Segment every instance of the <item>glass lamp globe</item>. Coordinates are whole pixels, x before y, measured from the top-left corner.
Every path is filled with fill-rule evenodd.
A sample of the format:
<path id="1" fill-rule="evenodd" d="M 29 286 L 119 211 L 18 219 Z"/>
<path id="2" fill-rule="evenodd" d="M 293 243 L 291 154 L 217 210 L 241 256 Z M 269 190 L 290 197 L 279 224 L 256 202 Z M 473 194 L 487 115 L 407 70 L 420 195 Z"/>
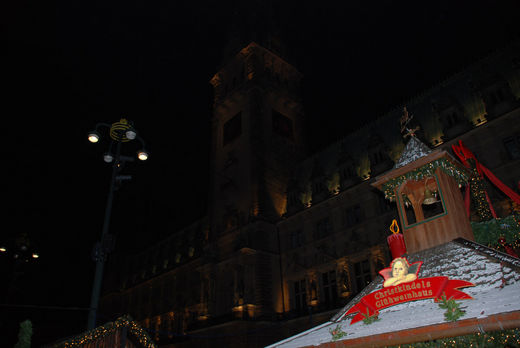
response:
<path id="1" fill-rule="evenodd" d="M 109 163 L 113 161 L 113 155 L 110 153 L 105 153 L 103 157 L 104 161 L 107 163 Z"/>
<path id="2" fill-rule="evenodd" d="M 142 151 L 139 151 L 137 155 L 138 159 L 143 161 L 147 160 L 149 155 L 148 154 L 145 150 L 140 150 Z"/>
<path id="3" fill-rule="evenodd" d="M 88 140 L 93 143 L 97 143 L 99 140 L 99 134 L 95 131 L 91 131 L 93 132 L 88 133 Z"/>
<path id="4" fill-rule="evenodd" d="M 130 129 L 126 131 L 126 138 L 130 140 L 134 140 L 136 137 L 136 132 L 132 129 Z"/>

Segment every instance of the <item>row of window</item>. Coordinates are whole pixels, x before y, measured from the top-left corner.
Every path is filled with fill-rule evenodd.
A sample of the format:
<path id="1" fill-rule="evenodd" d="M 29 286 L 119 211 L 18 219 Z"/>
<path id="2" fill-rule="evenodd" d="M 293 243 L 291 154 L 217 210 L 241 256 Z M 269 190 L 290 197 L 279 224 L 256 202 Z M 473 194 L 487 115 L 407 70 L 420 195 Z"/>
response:
<path id="1" fill-rule="evenodd" d="M 351 265 L 350 270 L 336 271 L 336 269 L 321 273 L 317 279 L 308 280 L 304 279 L 293 282 L 292 296 L 293 300 L 293 310 L 304 315 L 308 307 L 318 305 L 322 308 L 332 308 L 337 306 L 339 296 L 350 296 L 360 291 L 372 281 L 372 275 L 369 260 L 365 259 Z M 122 305 L 125 311 L 129 311 L 137 318 L 160 312 L 165 308 L 178 308 L 182 311 L 185 307 L 199 302 L 201 293 L 194 277 L 183 278 L 174 283 L 170 281 L 162 284 L 157 284 L 153 287 L 140 287 L 124 295 Z M 187 284 L 193 291 L 186 297 L 182 295 Z"/>
<path id="2" fill-rule="evenodd" d="M 294 139 L 294 134 L 293 121 L 289 118 L 277 111 L 273 109 L 272 112 L 272 129 L 274 133 L 279 135 L 284 138 L 293 141 Z M 240 136 L 242 132 L 242 112 L 238 112 L 238 113 L 225 123 L 223 127 L 223 147 L 232 142 Z"/>
<path id="3" fill-rule="evenodd" d="M 345 269 L 340 272 L 333 270 L 321 273 L 317 280 L 301 279 L 293 282 L 292 285 L 293 310 L 302 315 L 307 313 L 309 307 L 317 305 L 322 308 L 333 308 L 339 305 L 338 300 L 339 296 L 345 297 L 349 297 L 359 292 L 372 281 L 372 275 L 369 260 L 363 260 L 353 264 L 350 273 Z"/>
<path id="4" fill-rule="evenodd" d="M 161 273 L 165 270 L 174 268 L 183 264 L 199 256 L 201 249 L 196 249 L 192 246 L 188 246 L 183 252 L 177 252 L 171 255 L 167 255 L 162 259 L 158 258 L 154 258 L 153 264 L 150 259 L 144 262 L 140 265 L 136 265 L 135 268 L 141 268 L 138 270 L 133 269 L 126 275 L 121 284 L 124 289 L 128 286 L 139 282 L 150 277 Z"/>
<path id="5" fill-rule="evenodd" d="M 182 275 L 164 282 L 157 282 L 152 285 L 144 285 L 133 289 L 125 293 L 122 297 L 122 310 L 129 311 L 134 316 L 138 318 L 155 313 L 159 313 L 166 308 L 183 309 L 187 306 L 194 305 L 200 303 L 201 296 L 200 280 L 196 274 L 191 275 Z M 190 292 L 185 291 L 186 287 L 191 288 Z"/>
<path id="6" fill-rule="evenodd" d="M 502 141 L 508 157 L 511 161 L 520 159 L 520 135 L 514 135 L 503 139 Z M 355 205 L 346 210 L 343 217 L 343 227 L 348 228 L 360 223 L 364 217 L 363 211 L 359 205 Z M 323 238 L 334 232 L 330 220 L 326 218 L 316 222 L 315 230 L 313 235 L 314 239 L 318 239 Z M 295 192 L 288 193 L 288 212 L 294 212 L 303 208 L 300 198 Z M 425 218 L 433 217 L 444 212 L 443 207 L 438 203 L 424 206 Z M 305 242 L 301 231 L 293 231 L 289 239 L 289 247 L 294 248 L 302 246 Z M 392 203 L 385 199 L 380 195 L 378 195 L 378 212 L 383 213 L 392 209 Z M 412 224 L 416 222 L 415 214 L 411 205 L 405 204 L 405 213 L 408 219 L 408 224 Z M 323 185 L 316 181 L 313 186 L 313 198 L 315 192 L 325 189 Z M 312 200 L 305 205 L 310 208 Z M 478 154 L 475 151 L 475 155 L 479 158 Z"/>
<path id="7" fill-rule="evenodd" d="M 294 189 L 289 192 L 287 197 L 288 211 L 291 213 L 298 211 L 304 207 L 311 207 L 314 201 L 319 202 L 328 197 L 327 193 L 331 195 L 339 192 L 341 184 L 343 186 L 343 181 L 356 176 L 352 165 L 344 165 L 339 168 L 339 173 L 341 182 L 338 187 L 330 189 L 326 183 L 328 179 L 323 177 L 313 180 L 311 188 L 311 192 L 302 195 L 300 189 Z M 514 160 L 520 159 L 520 135 L 513 135 L 502 140 L 504 148 L 509 159 Z M 370 154 L 371 164 L 379 164 L 385 157 L 381 151 L 377 152 L 373 152 Z M 452 127 L 458 120 L 455 112 L 452 114 L 448 115 L 447 121 L 449 121 Z M 435 139 L 433 145 L 435 146 L 439 145 L 439 139 Z M 364 177 L 365 179 L 369 177 L 369 175 Z M 346 187 L 341 187 L 342 191 Z M 352 186 L 354 183 L 350 183 Z"/>
<path id="8" fill-rule="evenodd" d="M 350 228 L 359 224 L 365 220 L 365 214 L 363 209 L 360 204 L 356 204 L 345 209 L 342 216 L 342 228 Z M 334 233 L 334 228 L 332 222 L 331 217 L 327 216 L 327 217 L 322 218 L 315 222 L 312 238 L 314 240 L 322 239 Z M 288 245 L 290 249 L 300 247 L 307 243 L 303 229 L 295 229 L 290 232 L 288 238 Z M 378 194 L 377 197 L 377 211 L 379 214 L 387 212 L 396 208 L 393 204 L 382 196 Z"/>

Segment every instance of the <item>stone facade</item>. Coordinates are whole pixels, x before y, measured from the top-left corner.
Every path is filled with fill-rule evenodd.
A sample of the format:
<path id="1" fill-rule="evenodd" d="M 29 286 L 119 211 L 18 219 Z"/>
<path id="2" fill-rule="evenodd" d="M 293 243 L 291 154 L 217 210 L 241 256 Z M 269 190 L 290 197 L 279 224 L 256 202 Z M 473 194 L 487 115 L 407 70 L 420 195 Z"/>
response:
<path id="1" fill-rule="evenodd" d="M 399 128 L 401 106 L 316 154 L 306 157 L 302 106 L 299 92 L 301 76 L 295 68 L 268 50 L 254 43 L 241 50 L 211 81 L 215 92 L 212 134 L 209 209 L 207 216 L 138 255 L 110 257 L 100 313 L 106 318 L 128 313 L 149 330 L 162 346 L 180 347 L 229 346 L 264 346 L 329 319 L 334 313 L 365 287 L 390 260 L 386 239 L 391 221 L 398 216 L 396 206 L 370 185 L 374 177 L 391 169 L 405 147 Z M 520 95 L 519 44 L 487 58 L 407 103 L 407 108 L 421 127 L 420 139 L 432 148 L 443 148 L 451 153 L 451 145 L 461 140 L 507 185 L 517 189 L 520 176 Z M 509 209 L 502 194 L 490 187 L 490 193 L 499 213 L 507 214 Z"/>

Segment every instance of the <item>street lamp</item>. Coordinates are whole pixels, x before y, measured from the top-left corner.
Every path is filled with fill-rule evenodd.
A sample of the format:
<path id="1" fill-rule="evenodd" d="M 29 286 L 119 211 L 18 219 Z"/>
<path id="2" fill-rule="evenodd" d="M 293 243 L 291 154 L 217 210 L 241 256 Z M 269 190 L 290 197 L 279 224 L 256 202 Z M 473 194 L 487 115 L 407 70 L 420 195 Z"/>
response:
<path id="1" fill-rule="evenodd" d="M 0 245 L 0 259 L 8 264 L 8 268 L 12 266 L 12 275 L 10 279 L 5 279 L 6 287 L 2 288 L 6 290 L 4 302 L 9 303 L 12 299 L 12 298 L 20 295 L 19 291 L 17 291 L 19 285 L 19 281 L 27 270 L 29 264 L 36 261 L 35 259 L 40 256 L 35 247 L 27 232 L 22 232 L 17 235 L 15 239 L 4 244 Z"/>
<path id="2" fill-rule="evenodd" d="M 100 136 L 98 132 L 97 131 L 93 131 L 88 134 L 88 140 L 93 143 L 97 143 L 99 140 Z"/>
<path id="3" fill-rule="evenodd" d="M 97 308 L 98 308 L 104 265 L 106 259 L 113 246 L 114 238 L 108 233 L 114 194 L 116 183 L 124 180 L 128 180 L 132 177 L 128 175 L 118 175 L 122 169 L 125 162 L 133 161 L 134 157 L 125 156 L 121 155 L 121 144 L 127 142 L 137 139 L 141 144 L 141 149 L 138 153 L 137 157 L 141 160 L 146 160 L 149 155 L 145 149 L 145 145 L 143 139 L 137 135 L 137 132 L 131 124 L 125 119 L 121 120 L 112 124 L 98 123 L 95 130 L 88 133 L 88 140 L 93 143 L 97 143 L 100 139 L 100 134 L 98 130 L 101 128 L 109 128 L 110 143 L 108 151 L 104 153 L 103 160 L 108 163 L 112 163 L 112 173 L 110 186 L 106 206 L 103 227 L 100 242 L 96 243 L 92 255 L 93 259 L 96 263 L 96 268 L 91 298 L 88 322 L 88 330 L 94 329 L 96 325 Z M 115 145 L 115 154 L 112 150 Z"/>
<path id="4" fill-rule="evenodd" d="M 29 262 L 31 258 L 38 258 L 39 256 L 30 239 L 26 232 L 21 232 L 15 240 L 8 245 L 0 244 L 0 255 L 20 261 Z"/>

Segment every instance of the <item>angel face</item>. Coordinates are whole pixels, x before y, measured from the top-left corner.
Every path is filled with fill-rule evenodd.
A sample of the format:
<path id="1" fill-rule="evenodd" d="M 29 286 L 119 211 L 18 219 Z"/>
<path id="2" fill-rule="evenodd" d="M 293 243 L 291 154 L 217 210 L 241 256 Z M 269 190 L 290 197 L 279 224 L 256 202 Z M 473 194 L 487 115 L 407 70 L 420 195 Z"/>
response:
<path id="1" fill-rule="evenodd" d="M 405 277 L 408 273 L 408 267 L 401 261 L 395 261 L 392 267 L 392 277 L 394 277 L 400 279 Z"/>

